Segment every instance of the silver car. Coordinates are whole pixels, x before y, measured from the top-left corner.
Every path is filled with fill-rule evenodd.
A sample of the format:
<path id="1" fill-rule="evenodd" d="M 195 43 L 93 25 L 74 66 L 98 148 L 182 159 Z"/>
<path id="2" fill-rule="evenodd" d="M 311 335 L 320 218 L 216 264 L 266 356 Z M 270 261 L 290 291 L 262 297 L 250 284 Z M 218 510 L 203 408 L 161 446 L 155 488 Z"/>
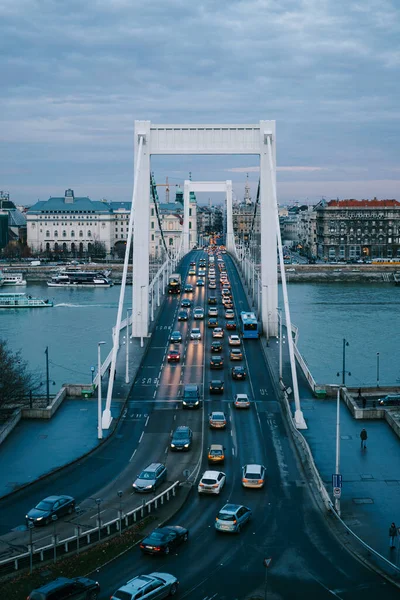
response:
<path id="1" fill-rule="evenodd" d="M 150 492 L 155 490 L 157 486 L 161 484 L 166 478 L 167 474 L 167 470 L 164 464 L 160 463 L 152 463 L 145 469 L 141 472 L 133 484 L 133 488 L 135 492 Z"/>
<path id="2" fill-rule="evenodd" d="M 255 464 L 248 464 L 243 466 L 242 473 L 242 483 L 243 487 L 250 488 L 260 488 L 264 487 L 266 476 L 266 470 L 263 465 Z"/>
<path id="3" fill-rule="evenodd" d="M 242 526 L 250 520 L 252 513 L 251 509 L 242 505 L 226 504 L 219 512 L 215 521 L 215 529 L 221 532 L 240 533 Z"/>
<path id="4" fill-rule="evenodd" d="M 148 575 L 140 575 L 130 580 L 122 586 L 111 596 L 111 600 L 134 600 L 139 597 L 142 600 L 164 598 L 177 594 L 179 582 L 176 577 L 168 573 L 154 572 Z"/>

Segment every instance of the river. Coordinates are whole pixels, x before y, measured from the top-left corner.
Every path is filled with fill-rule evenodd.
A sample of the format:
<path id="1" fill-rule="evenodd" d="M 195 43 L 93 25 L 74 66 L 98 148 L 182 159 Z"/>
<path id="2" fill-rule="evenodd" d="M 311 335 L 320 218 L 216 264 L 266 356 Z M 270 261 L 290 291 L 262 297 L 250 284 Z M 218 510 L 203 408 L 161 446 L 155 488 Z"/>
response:
<path id="1" fill-rule="evenodd" d="M 381 385 L 395 385 L 400 382 L 400 366 L 397 354 L 397 347 L 400 318 L 400 287 L 396 288 L 393 284 L 289 283 L 289 298 L 293 323 L 299 327 L 299 347 L 317 383 L 337 383 L 342 380 L 335 374 L 342 369 L 343 337 L 349 342 L 346 352 L 346 371 L 351 371 L 351 376 L 346 376 L 346 383 L 351 386 L 376 385 L 377 373 L 377 355 L 379 351 L 379 376 Z M 11 349 L 21 351 L 22 356 L 29 364 L 29 368 L 39 374 L 45 383 L 45 348 L 49 346 L 50 378 L 56 384 L 50 388 L 54 394 L 64 382 L 91 383 L 91 367 L 97 365 L 97 341 L 107 341 L 102 350 L 104 359 L 111 347 L 111 328 L 115 323 L 120 287 L 116 286 L 108 289 L 79 289 L 49 288 L 44 284 L 29 284 L 26 290 L 30 295 L 51 298 L 55 307 L 46 309 L 0 310 L 0 337 L 7 340 Z M 131 306 L 131 288 L 127 287 L 126 307 Z M 14 290 L 24 291 L 24 287 Z"/>

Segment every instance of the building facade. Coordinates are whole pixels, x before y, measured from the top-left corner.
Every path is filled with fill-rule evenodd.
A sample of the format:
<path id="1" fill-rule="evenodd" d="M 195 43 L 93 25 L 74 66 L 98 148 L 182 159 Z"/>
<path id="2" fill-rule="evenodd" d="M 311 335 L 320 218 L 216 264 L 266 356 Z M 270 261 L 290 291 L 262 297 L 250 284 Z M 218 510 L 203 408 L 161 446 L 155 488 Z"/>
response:
<path id="1" fill-rule="evenodd" d="M 259 235 L 261 231 L 260 226 L 260 206 L 258 205 L 255 214 L 255 204 L 243 202 L 244 203 L 234 204 L 232 210 L 233 229 L 235 240 L 240 243 L 248 243 L 250 238 L 250 233 L 257 235 Z"/>
<path id="2" fill-rule="evenodd" d="M 26 244 L 27 236 L 27 225 L 25 216 L 11 200 L 8 192 L 0 191 L 0 249 L 5 248 L 10 243 L 15 243 Z"/>
<path id="3" fill-rule="evenodd" d="M 353 260 L 369 258 L 400 258 L 400 203 L 396 200 L 375 200 L 340 200 L 322 201 L 315 207 L 316 215 L 316 227 L 318 251 L 318 256 L 328 260 Z"/>
<path id="4" fill-rule="evenodd" d="M 197 206 L 197 230 L 198 234 L 204 235 L 208 235 L 213 232 L 222 232 L 223 226 L 223 219 L 222 208 L 219 206 Z"/>

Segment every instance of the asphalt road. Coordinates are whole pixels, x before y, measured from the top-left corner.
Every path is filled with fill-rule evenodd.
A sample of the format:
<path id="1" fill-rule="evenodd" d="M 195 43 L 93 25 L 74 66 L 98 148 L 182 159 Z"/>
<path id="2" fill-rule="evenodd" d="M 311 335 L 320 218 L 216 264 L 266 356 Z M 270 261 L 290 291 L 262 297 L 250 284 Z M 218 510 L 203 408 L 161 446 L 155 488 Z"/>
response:
<path id="1" fill-rule="evenodd" d="M 170 432 L 178 424 L 189 424 L 194 432 L 193 456 L 213 442 L 222 442 L 226 449 L 226 461 L 221 469 L 227 474 L 227 482 L 220 497 L 198 497 L 196 485 L 172 522 L 190 528 L 189 542 L 167 557 L 142 556 L 137 547 L 92 575 L 101 582 L 101 598 L 108 598 L 122 584 L 137 574 L 164 571 L 176 575 L 180 582 L 180 598 L 219 600 L 245 599 L 253 594 L 263 595 L 266 573 L 269 600 L 284 598 L 310 598 L 374 599 L 379 595 L 389 600 L 398 596 L 398 591 L 353 558 L 333 538 L 311 496 L 285 425 L 264 360 L 260 341 L 250 339 L 242 344 L 249 377 L 239 382 L 231 380 L 226 331 L 223 342 L 226 365 L 223 371 L 211 371 L 208 364 L 213 331 L 206 327 L 206 321 L 199 324 L 203 334 L 201 342 L 188 340 L 193 321 L 176 323 L 179 298 L 169 297 L 165 304 L 140 372 L 132 389 L 127 413 L 112 440 L 94 455 L 55 477 L 44 481 L 0 503 L 3 523 L 21 523 L 26 510 L 45 495 L 58 492 L 72 493 L 83 504 L 90 497 L 112 497 L 121 481 L 128 482 L 143 467 L 153 460 L 167 460 L 170 482 L 176 477 L 183 479 L 183 470 L 196 474 L 196 461 L 191 454 L 171 454 L 167 451 Z M 252 519 L 239 535 L 216 534 L 213 522 L 219 509 L 228 501 L 249 506 L 253 512 Z M 241 465 L 251 462 L 263 463 L 268 469 L 267 484 L 263 490 L 247 490 L 241 486 Z M 180 408 L 179 398 L 184 383 L 198 383 L 204 391 L 203 411 L 185 411 Z M 225 255 L 236 311 L 248 309 L 246 297 L 232 261 Z M 181 364 L 171 365 L 166 362 L 169 333 L 178 328 L 183 335 Z M 209 430 L 208 413 L 212 410 L 223 410 L 228 418 L 228 427 L 222 431 Z M 249 411 L 232 408 L 232 399 L 235 392 L 246 392 L 254 402 Z M 210 379 L 223 378 L 225 383 L 224 395 L 210 396 L 208 390 Z M 206 306 L 210 292 L 207 288 L 195 288 L 194 306 Z M 195 256 L 197 261 L 203 253 L 197 252 L 185 258 L 181 272 L 186 273 L 189 261 Z M 203 451 L 199 474 L 209 468 Z M 224 327 L 223 307 L 219 302 L 219 318 Z M 272 561 L 267 573 L 263 564 L 265 557 Z M 211 293 L 220 296 L 217 267 L 217 290 Z"/>
<path id="2" fill-rule="evenodd" d="M 229 370 L 227 334 L 224 339 L 224 353 L 226 364 L 223 373 L 211 371 L 208 365 L 210 355 L 211 329 L 205 328 L 202 342 L 205 349 L 204 390 L 204 415 L 205 447 L 214 442 L 224 443 L 227 459 L 222 469 L 227 475 L 227 482 L 220 497 L 201 497 L 194 486 L 186 503 L 171 522 L 189 527 L 190 535 L 187 544 L 178 548 L 176 554 L 163 557 L 142 556 L 137 547 L 93 575 L 102 585 L 101 598 L 108 598 L 122 583 L 139 574 L 160 571 L 173 573 L 180 581 L 180 598 L 225 600 L 243 599 L 254 594 L 264 595 L 265 587 L 264 558 L 272 558 L 268 573 L 268 599 L 315 598 L 371 599 L 380 594 L 389 599 L 398 597 L 398 591 L 353 558 L 332 538 L 317 507 L 311 497 L 285 426 L 258 341 L 248 340 L 243 343 L 249 375 L 245 381 L 232 381 Z M 217 534 L 213 526 L 217 511 L 227 502 L 245 504 L 253 510 L 253 518 L 239 535 Z M 264 490 L 247 490 L 241 486 L 241 466 L 251 462 L 263 463 L 268 469 L 268 481 Z M 188 342 L 182 380 L 188 383 L 202 383 L 198 350 L 200 343 Z M 226 257 L 236 311 L 248 309 L 247 300 L 232 262 Z M 208 413 L 212 410 L 223 410 L 229 419 L 226 430 L 217 431 L 208 429 Z M 255 402 L 249 411 L 233 409 L 232 399 L 235 392 L 246 392 Z M 225 383 L 224 394 L 219 397 L 208 395 L 209 379 L 222 376 Z M 170 382 L 165 370 L 157 395 L 166 396 Z M 199 474 L 208 468 L 204 456 Z M 219 317 L 224 324 L 223 309 L 219 303 Z M 206 296 L 207 290 L 201 290 L 199 297 Z"/>

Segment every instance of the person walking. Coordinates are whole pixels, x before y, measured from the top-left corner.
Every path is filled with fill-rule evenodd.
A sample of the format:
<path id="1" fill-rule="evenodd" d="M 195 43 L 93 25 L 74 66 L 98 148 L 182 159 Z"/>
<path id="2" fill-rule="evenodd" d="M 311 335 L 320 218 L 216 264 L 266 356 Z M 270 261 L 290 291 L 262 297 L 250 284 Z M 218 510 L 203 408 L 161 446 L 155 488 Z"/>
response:
<path id="1" fill-rule="evenodd" d="M 364 427 L 361 431 L 360 435 L 361 443 L 361 449 L 365 449 L 366 447 L 366 442 L 368 435 L 367 437 L 367 432 L 365 428 Z"/>
<path id="2" fill-rule="evenodd" d="M 389 529 L 389 543 L 390 549 L 394 549 L 396 547 L 395 542 L 397 535 L 398 535 L 397 528 L 394 522 L 393 521 Z"/>
<path id="3" fill-rule="evenodd" d="M 366 407 L 366 405 L 367 401 L 365 397 L 363 395 L 362 400 L 362 406 L 364 410 Z"/>

